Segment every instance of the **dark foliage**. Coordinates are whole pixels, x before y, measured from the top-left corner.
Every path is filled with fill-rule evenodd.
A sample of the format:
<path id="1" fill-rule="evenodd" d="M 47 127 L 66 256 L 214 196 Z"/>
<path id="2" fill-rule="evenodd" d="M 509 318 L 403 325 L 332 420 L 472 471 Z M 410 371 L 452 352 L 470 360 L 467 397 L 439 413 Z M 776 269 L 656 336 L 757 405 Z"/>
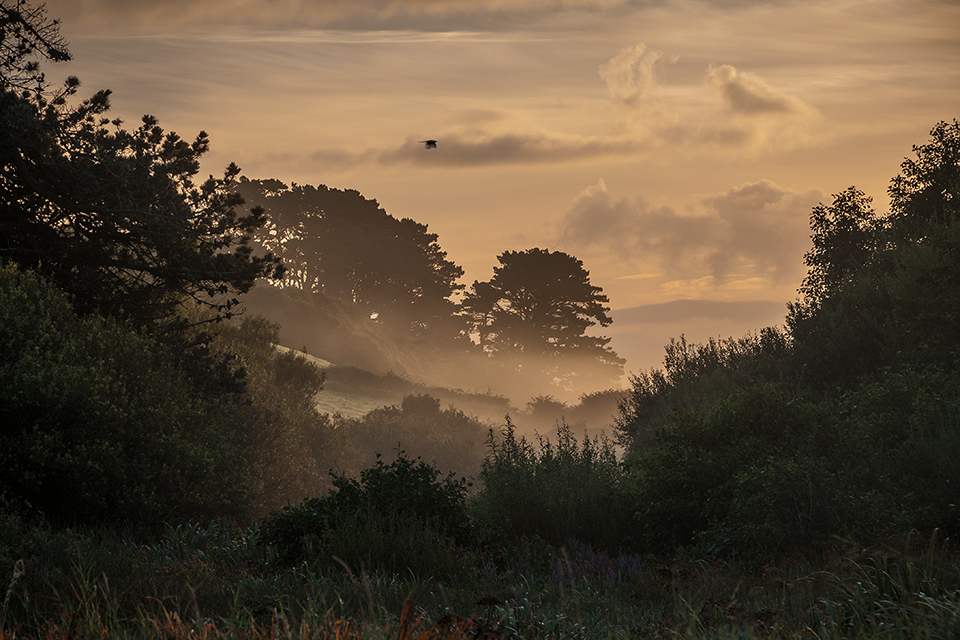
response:
<path id="1" fill-rule="evenodd" d="M 21 92 L 26 95 L 33 93 L 40 94 L 48 88 L 45 77 L 40 68 L 41 59 L 46 59 L 58 62 L 71 60 L 66 43 L 59 31 L 59 21 L 48 19 L 44 5 L 33 7 L 26 3 L 1 0 L 0 6 L 0 89 Z"/>
<path id="2" fill-rule="evenodd" d="M 94 315 L 81 318 L 74 314 L 69 297 L 38 277 L 6 265 L 0 269 L 0 423 L 0 495 L 30 513 L 39 513 L 57 522 L 134 522 L 151 525 L 166 521 L 244 515 L 250 498 L 244 433 L 235 425 L 236 400 L 230 397 L 211 398 L 195 391 L 167 348 L 115 321 Z"/>
<path id="3" fill-rule="evenodd" d="M 742 387 L 765 382 L 779 382 L 788 376 L 789 336 L 778 328 L 770 327 L 740 338 L 712 339 L 702 344 L 688 343 L 683 335 L 667 344 L 663 367 L 632 376 L 630 387 L 618 401 L 619 411 L 614 424 L 618 442 L 636 453 L 654 446 L 656 431 L 672 423 L 678 413 L 710 409 Z"/>
<path id="4" fill-rule="evenodd" d="M 472 534 L 466 507 L 466 494 L 469 483 L 450 474 L 443 478 L 437 469 L 421 460 L 400 455 L 389 466 L 378 457 L 375 465 L 362 471 L 359 480 L 332 473 L 334 489 L 326 496 L 306 500 L 296 507 L 287 507 L 264 521 L 260 529 L 262 541 L 273 546 L 282 562 L 297 562 L 307 559 L 318 559 L 329 562 L 335 557 L 357 566 L 374 564 L 394 568 L 412 561 L 401 554 L 413 552 L 419 541 L 442 542 L 445 537 L 463 542 Z M 351 538 L 372 535 L 376 545 L 365 549 L 357 547 Z"/>
<path id="5" fill-rule="evenodd" d="M 366 315 L 402 332 L 449 338 L 460 330 L 452 326 L 455 305 L 449 298 L 464 287 L 456 282 L 463 274 L 463 269 L 448 260 L 437 242 L 438 236 L 428 232 L 427 226 L 410 219 L 397 219 L 389 215 L 376 200 L 365 199 L 358 191 L 333 189 L 323 185 L 286 185 L 276 180 L 242 180 L 233 187 L 248 200 L 265 208 L 271 222 L 256 235 L 257 243 L 282 257 L 289 268 L 278 284 L 316 292 L 360 307 Z"/>
<path id="6" fill-rule="evenodd" d="M 567 424 L 557 425 L 556 442 L 540 437 L 537 447 L 518 435 L 509 420 L 500 434 L 490 433 L 487 454 L 481 472 L 482 488 L 474 502 L 482 534 L 492 545 L 506 545 L 524 536 L 538 536 L 551 543 L 560 545 L 575 539 L 612 551 L 629 544 L 634 501 L 629 470 L 619 461 L 610 443 L 603 439 L 577 441 Z"/>
<path id="7" fill-rule="evenodd" d="M 180 303 L 190 298 L 225 315 L 236 303 L 235 296 L 250 289 L 257 278 L 282 274 L 278 259 L 270 255 L 254 256 L 249 243 L 252 232 L 265 222 L 262 209 L 239 215 L 242 200 L 232 189 L 240 169 L 231 164 L 221 177 L 194 183 L 201 156 L 209 149 L 209 139 L 203 131 L 191 143 L 163 130 L 154 116 L 146 116 L 134 131 L 123 130 L 121 121 L 107 119 L 110 92 L 104 89 L 75 107 L 68 104 L 79 88 L 79 80 L 70 77 L 59 92 L 48 91 L 31 56 L 67 60 L 55 22 L 47 22 L 43 11 L 17 2 L 17 10 L 4 4 L 0 17 L 3 28 L 4 57 L 0 65 L 0 255 L 45 276 L 72 295 L 77 309 L 127 319 L 139 326 L 155 327 L 176 317 Z M 35 91 L 18 93 L 14 90 L 27 81 L 38 83 Z"/>
<path id="8" fill-rule="evenodd" d="M 337 431 L 346 434 L 357 450 L 365 452 L 369 457 L 364 466 L 374 464 L 376 455 L 403 450 L 409 455 L 424 459 L 440 470 L 476 478 L 479 472 L 484 452 L 484 444 L 487 427 L 482 422 L 453 407 L 441 409 L 441 400 L 426 394 L 406 395 L 400 404 L 387 406 L 373 410 L 361 418 L 351 419 L 338 418 L 334 421 Z"/>
<path id="9" fill-rule="evenodd" d="M 507 251 L 498 256 L 499 266 L 494 268 L 494 276 L 487 282 L 475 281 L 462 302 L 462 312 L 467 319 L 470 333 L 478 336 L 480 349 L 512 368 L 549 379 L 561 379 L 574 384 L 583 378 L 600 384 L 615 382 L 622 373 L 624 361 L 607 346 L 611 338 L 586 335 L 587 330 L 594 326 L 608 327 L 612 321 L 608 315 L 607 298 L 599 287 L 592 285 L 582 262 L 569 254 L 536 248 L 525 251 Z"/>
<path id="10" fill-rule="evenodd" d="M 278 349 L 279 327 L 258 316 L 245 316 L 241 322 L 221 323 L 213 343 L 216 352 L 231 354 L 231 366 L 243 373 L 247 394 L 236 415 L 237 424 L 248 436 L 250 470 L 255 491 L 253 517 L 261 517 L 278 508 L 323 493 L 329 489 L 328 469 L 345 464 L 352 469 L 355 454 L 344 432 L 337 430 L 328 416 L 317 411 L 316 400 L 324 387 L 326 373 L 297 351 Z"/>

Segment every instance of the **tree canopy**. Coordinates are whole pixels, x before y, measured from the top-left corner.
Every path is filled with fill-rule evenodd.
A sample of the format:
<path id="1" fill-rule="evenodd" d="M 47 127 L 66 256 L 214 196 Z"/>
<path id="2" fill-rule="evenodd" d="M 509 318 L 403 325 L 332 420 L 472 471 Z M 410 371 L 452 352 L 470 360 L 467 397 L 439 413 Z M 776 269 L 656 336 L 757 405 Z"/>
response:
<path id="1" fill-rule="evenodd" d="M 838 195 L 830 206 L 818 205 L 811 215 L 812 250 L 805 255 L 809 273 L 800 290 L 801 299 L 789 305 L 788 325 L 793 343 L 793 357 L 808 371 L 817 371 L 817 382 L 827 386 L 846 385 L 865 376 L 873 376 L 882 366 L 900 367 L 909 362 L 939 362 L 949 367 L 958 314 L 956 254 L 960 245 L 960 229 L 957 224 L 960 203 L 960 121 L 937 123 L 927 143 L 913 147 L 915 157 L 903 160 L 900 173 L 890 181 L 891 210 L 887 216 L 873 211 L 868 197 L 853 187 Z"/>
<path id="2" fill-rule="evenodd" d="M 176 316 L 178 305 L 189 298 L 215 310 L 218 315 L 228 314 L 238 295 L 250 289 L 258 277 L 282 275 L 279 259 L 270 254 L 255 256 L 249 242 L 253 231 L 265 222 L 262 209 L 241 215 L 242 198 L 232 189 L 240 169 L 231 163 L 220 177 L 194 183 L 202 156 L 209 148 L 209 137 L 201 131 L 192 143 L 162 129 L 155 117 L 147 115 L 132 132 L 123 128 L 120 119 L 108 120 L 110 91 L 103 89 L 74 107 L 67 102 L 78 92 L 79 80 L 69 77 L 59 90 L 51 92 L 31 55 L 57 60 L 68 59 L 55 23 L 47 21 L 42 10 L 15 9 L 4 4 L 0 16 L 4 32 L 0 75 L 0 256 L 45 276 L 73 295 L 78 310 L 121 316 L 147 327 Z"/>
<path id="3" fill-rule="evenodd" d="M 41 92 L 47 87 L 45 77 L 40 68 L 41 60 L 46 59 L 58 62 L 71 60 L 66 43 L 59 31 L 59 21 L 48 19 L 44 5 L 33 7 L 23 2 L 12 3 L 7 0 L 1 0 L 0 5 L 0 54 L 0 89 L 28 92 Z"/>
<path id="4" fill-rule="evenodd" d="M 607 297 L 600 287 L 592 285 L 581 260 L 562 252 L 535 248 L 524 251 L 506 251 L 498 256 L 499 266 L 494 268 L 494 275 L 488 282 L 475 281 L 462 303 L 462 309 L 472 333 L 485 353 L 504 360 L 513 360 L 521 367 L 539 367 L 546 375 L 563 379 L 574 375 L 599 376 L 603 379 L 616 380 L 621 374 L 624 361 L 607 346 L 611 338 L 587 335 L 587 329 L 597 325 L 605 327 L 611 324 Z"/>
<path id="5" fill-rule="evenodd" d="M 387 213 L 376 200 L 364 198 L 358 191 L 297 184 L 288 185 L 276 180 L 242 180 L 235 189 L 250 201 L 262 205 L 269 214 L 269 223 L 255 236 L 260 245 L 282 257 L 289 270 L 276 284 L 320 293 L 358 305 L 379 322 L 418 334 L 448 327 L 456 307 L 450 297 L 464 287 L 456 282 L 463 274 L 462 268 L 446 258 L 446 253 L 440 247 L 437 234 L 429 233 L 427 226 L 410 219 L 397 219 Z"/>

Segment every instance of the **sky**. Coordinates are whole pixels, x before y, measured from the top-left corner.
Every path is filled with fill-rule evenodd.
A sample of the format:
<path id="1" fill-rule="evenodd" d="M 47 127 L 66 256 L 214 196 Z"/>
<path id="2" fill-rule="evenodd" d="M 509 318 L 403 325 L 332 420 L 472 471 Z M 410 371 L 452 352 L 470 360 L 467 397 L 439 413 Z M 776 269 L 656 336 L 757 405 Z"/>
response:
<path id="1" fill-rule="evenodd" d="M 781 322 L 803 276 L 810 209 L 850 186 L 861 188 L 885 212 L 889 180 L 937 122 L 960 117 L 960 0 L 49 0 L 48 16 L 58 18 L 75 60 L 49 69 L 48 78 L 75 74 L 82 81 L 81 96 L 111 88 L 113 113 L 133 129 L 146 112 L 188 140 L 205 130 L 213 142 L 201 171 L 218 175 L 232 161 L 249 177 L 357 190 L 395 216 L 427 224 L 450 259 L 465 268 L 464 284 L 491 278 L 498 253 L 537 247 L 575 254 L 609 298 L 614 324 L 601 330 L 634 373 L 659 365 L 666 341 L 683 333 L 690 342 L 742 334 Z M 423 139 L 437 139 L 437 149 L 425 150 Z"/>

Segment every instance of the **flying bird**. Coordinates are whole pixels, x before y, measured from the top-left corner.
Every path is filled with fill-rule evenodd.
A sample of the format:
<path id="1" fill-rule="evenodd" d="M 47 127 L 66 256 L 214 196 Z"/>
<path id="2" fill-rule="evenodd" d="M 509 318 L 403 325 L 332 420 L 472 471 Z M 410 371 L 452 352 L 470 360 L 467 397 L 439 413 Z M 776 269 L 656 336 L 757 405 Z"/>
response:
<path id="1" fill-rule="evenodd" d="M 427 140 L 419 141 L 419 143 L 423 143 L 424 144 L 426 149 L 436 149 L 437 147 L 437 140 L 434 140 L 430 139 L 432 140 Z"/>

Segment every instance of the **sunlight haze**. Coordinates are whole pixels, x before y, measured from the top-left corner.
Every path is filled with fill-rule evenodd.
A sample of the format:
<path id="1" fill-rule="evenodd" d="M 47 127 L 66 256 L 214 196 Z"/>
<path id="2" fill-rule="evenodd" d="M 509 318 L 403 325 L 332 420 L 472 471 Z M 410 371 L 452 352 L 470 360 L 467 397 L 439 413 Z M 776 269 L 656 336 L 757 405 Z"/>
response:
<path id="1" fill-rule="evenodd" d="M 490 278 L 498 253 L 539 246 L 577 256 L 610 300 L 614 324 L 602 331 L 633 372 L 657 366 L 667 339 L 684 332 L 690 340 L 735 335 L 780 322 L 802 279 L 811 207 L 854 184 L 873 197 L 876 208 L 886 210 L 888 181 L 936 122 L 957 117 L 960 94 L 960 3 L 940 0 L 807 1 L 445 0 L 348 1 L 268 0 L 50 0 L 46 6 L 70 45 L 74 61 L 46 68 L 48 78 L 79 76 L 83 98 L 102 88 L 112 89 L 113 114 L 133 128 L 145 112 L 187 139 L 207 130 L 213 142 L 202 172 L 218 174 L 232 161 L 249 177 L 356 190 L 378 201 L 390 215 L 427 224 L 450 259 L 465 268 L 464 284 Z M 425 139 L 437 139 L 437 149 L 424 149 Z"/>

